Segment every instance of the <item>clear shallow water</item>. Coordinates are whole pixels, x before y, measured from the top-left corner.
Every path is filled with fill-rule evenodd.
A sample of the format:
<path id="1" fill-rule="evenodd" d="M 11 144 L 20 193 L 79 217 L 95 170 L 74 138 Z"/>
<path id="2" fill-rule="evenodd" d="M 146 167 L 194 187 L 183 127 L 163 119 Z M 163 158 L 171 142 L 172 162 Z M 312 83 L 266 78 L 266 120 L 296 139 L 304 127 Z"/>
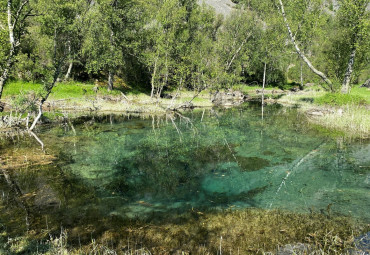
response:
<path id="1" fill-rule="evenodd" d="M 235 109 L 209 110 L 189 113 L 185 116 L 175 115 L 163 117 L 131 118 L 124 116 L 85 117 L 72 122 L 46 128 L 39 134 L 48 152 L 57 156 L 53 164 L 35 168 L 24 168 L 10 173 L 13 182 L 20 188 L 21 196 L 1 176 L 0 187 L 2 194 L 2 222 L 25 225 L 24 212 L 35 215 L 32 224 L 44 227 L 48 224 L 55 224 L 77 226 L 88 221 L 92 224 L 97 224 L 107 217 L 123 219 L 154 219 L 192 210 L 224 209 L 228 208 L 239 209 L 250 207 L 269 209 L 279 208 L 299 212 L 321 212 L 327 214 L 335 213 L 355 217 L 370 223 L 370 143 L 362 141 L 345 142 L 342 138 L 330 138 L 309 127 L 302 116 L 293 109 L 281 108 L 274 106 L 268 107 L 262 122 L 259 107 L 245 106 Z M 17 141 L 3 141 L 1 150 L 3 154 L 9 153 L 17 155 L 23 151 L 41 153 L 32 138 L 25 137 Z M 20 218 L 11 220 L 18 213 Z"/>

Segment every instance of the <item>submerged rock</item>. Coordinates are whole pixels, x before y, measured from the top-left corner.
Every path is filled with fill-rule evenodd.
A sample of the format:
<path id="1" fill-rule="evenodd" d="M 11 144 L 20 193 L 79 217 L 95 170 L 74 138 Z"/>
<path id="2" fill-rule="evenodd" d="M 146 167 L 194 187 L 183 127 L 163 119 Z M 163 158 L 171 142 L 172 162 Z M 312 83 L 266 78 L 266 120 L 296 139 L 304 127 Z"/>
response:
<path id="1" fill-rule="evenodd" d="M 367 233 L 361 236 L 356 238 L 354 242 L 357 250 L 356 251 L 352 251 L 351 254 L 362 254 L 366 255 L 370 254 L 370 232 Z"/>
<path id="2" fill-rule="evenodd" d="M 241 169 L 241 171 L 257 171 L 270 165 L 270 162 L 267 160 L 262 158 L 256 157 L 244 157 L 238 156 L 237 159 L 237 161 Z"/>
<path id="3" fill-rule="evenodd" d="M 288 244 L 278 250 L 277 255 L 285 255 L 302 254 L 311 254 L 313 251 L 313 249 L 311 245 L 301 243 L 297 243 L 295 244 Z"/>

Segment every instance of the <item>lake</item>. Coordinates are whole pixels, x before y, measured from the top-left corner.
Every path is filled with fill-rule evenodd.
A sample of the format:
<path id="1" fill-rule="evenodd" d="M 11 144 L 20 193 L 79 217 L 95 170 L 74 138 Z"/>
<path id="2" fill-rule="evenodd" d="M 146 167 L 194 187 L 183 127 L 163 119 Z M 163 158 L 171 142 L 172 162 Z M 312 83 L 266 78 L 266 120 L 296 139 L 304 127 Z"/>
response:
<path id="1" fill-rule="evenodd" d="M 1 152 L 4 170 L 0 178 L 0 223 L 9 236 L 18 236 L 33 231 L 41 238 L 45 237 L 41 231 L 69 229 L 72 244 L 88 242 L 108 230 L 135 225 L 134 221 L 164 225 L 168 222 L 181 221 L 184 214 L 195 212 L 199 215 L 228 211 L 238 212 L 251 208 L 266 211 L 278 210 L 294 214 L 321 214 L 327 217 L 333 215 L 360 221 L 365 224 L 370 224 L 370 141 L 350 140 L 341 134 L 329 135 L 329 132 L 308 124 L 306 117 L 295 109 L 273 105 L 266 108 L 262 120 L 259 106 L 246 104 L 237 108 L 223 109 L 207 109 L 184 113 L 172 113 L 166 116 L 103 115 L 97 116 L 91 114 L 57 124 L 43 126 L 37 134 L 45 146 L 45 154 L 35 139 L 27 134 L 1 140 Z"/>

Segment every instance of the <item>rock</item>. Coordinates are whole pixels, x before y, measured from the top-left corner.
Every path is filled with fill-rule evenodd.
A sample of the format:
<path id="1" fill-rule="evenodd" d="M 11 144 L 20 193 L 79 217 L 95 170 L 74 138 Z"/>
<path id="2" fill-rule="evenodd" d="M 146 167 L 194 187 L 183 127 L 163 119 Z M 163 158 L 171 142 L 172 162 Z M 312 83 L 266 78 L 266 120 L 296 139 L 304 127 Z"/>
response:
<path id="1" fill-rule="evenodd" d="M 309 244 L 298 243 L 296 244 L 288 244 L 278 250 L 277 255 L 285 255 L 302 254 L 309 254 L 314 251 L 313 250 L 312 246 L 308 245 Z"/>
<path id="2" fill-rule="evenodd" d="M 290 91 L 295 92 L 301 91 L 299 90 L 301 89 L 297 86 L 294 86 L 294 87 L 290 89 Z"/>
<path id="3" fill-rule="evenodd" d="M 204 3 L 214 8 L 214 9 L 217 14 L 221 14 L 226 17 L 227 16 L 228 16 L 235 10 L 236 4 L 234 3 L 230 0 L 198 0 L 198 2 L 201 6 Z"/>
<path id="4" fill-rule="evenodd" d="M 311 109 L 306 111 L 306 114 L 314 116 L 323 116 L 327 114 L 331 114 L 336 113 L 332 110 L 326 109 Z"/>
<path id="5" fill-rule="evenodd" d="M 367 233 L 359 237 L 355 238 L 355 241 L 354 241 L 357 251 L 352 252 L 352 254 L 370 254 L 370 232 Z"/>
<path id="6" fill-rule="evenodd" d="M 370 79 L 368 79 L 365 83 L 360 86 L 363 87 L 370 88 Z"/>
<path id="7" fill-rule="evenodd" d="M 5 103 L 4 102 L 0 102 L 0 112 L 4 112 L 3 111 L 5 107 Z"/>
<path id="8" fill-rule="evenodd" d="M 303 86 L 306 87 L 312 87 L 316 84 L 312 83 L 307 83 Z"/>
<path id="9" fill-rule="evenodd" d="M 239 91 L 234 91 L 230 90 L 226 92 L 217 92 L 214 96 L 212 103 L 216 105 L 231 106 L 238 105 L 244 102 L 247 98 L 247 96 L 243 94 L 243 93 Z"/>
<path id="10" fill-rule="evenodd" d="M 319 111 L 314 111 L 312 112 L 308 112 L 308 114 L 316 116 L 324 116 L 324 113 Z"/>
<path id="11" fill-rule="evenodd" d="M 162 94 L 162 96 L 161 97 L 165 99 L 171 99 L 174 97 L 170 94 Z"/>

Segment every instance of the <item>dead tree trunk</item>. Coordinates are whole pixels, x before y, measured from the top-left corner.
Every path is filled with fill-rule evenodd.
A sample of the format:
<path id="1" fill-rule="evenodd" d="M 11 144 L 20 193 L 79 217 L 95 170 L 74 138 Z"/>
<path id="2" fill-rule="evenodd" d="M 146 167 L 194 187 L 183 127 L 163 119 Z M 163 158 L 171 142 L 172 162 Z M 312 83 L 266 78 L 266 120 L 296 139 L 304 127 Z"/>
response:
<path id="1" fill-rule="evenodd" d="M 58 79 L 60 72 L 61 67 L 63 60 L 61 60 L 58 64 L 55 72 L 54 75 L 52 83 L 48 85 L 45 87 L 46 91 L 46 93 L 40 100 L 38 107 L 38 114 L 34 120 L 30 128 L 29 127 L 29 131 L 32 131 L 36 126 L 36 125 L 42 116 L 43 114 L 43 105 L 48 98 Z"/>
<path id="2" fill-rule="evenodd" d="M 350 86 L 351 78 L 353 71 L 354 64 L 356 52 L 356 48 L 354 47 L 352 50 L 348 63 L 347 68 L 342 85 L 341 92 L 344 94 L 348 94 L 350 90 Z"/>
<path id="3" fill-rule="evenodd" d="M 292 32 L 285 13 L 284 6 L 282 2 L 282 0 L 279 0 L 280 6 L 280 10 L 282 15 L 289 34 L 291 40 L 297 52 L 302 59 L 313 72 L 326 82 L 329 86 L 332 91 L 333 87 L 332 89 L 332 83 L 330 79 L 328 79 L 326 75 L 315 68 L 312 64 L 303 53 L 298 46 L 298 45 L 295 40 L 295 38 Z"/>

